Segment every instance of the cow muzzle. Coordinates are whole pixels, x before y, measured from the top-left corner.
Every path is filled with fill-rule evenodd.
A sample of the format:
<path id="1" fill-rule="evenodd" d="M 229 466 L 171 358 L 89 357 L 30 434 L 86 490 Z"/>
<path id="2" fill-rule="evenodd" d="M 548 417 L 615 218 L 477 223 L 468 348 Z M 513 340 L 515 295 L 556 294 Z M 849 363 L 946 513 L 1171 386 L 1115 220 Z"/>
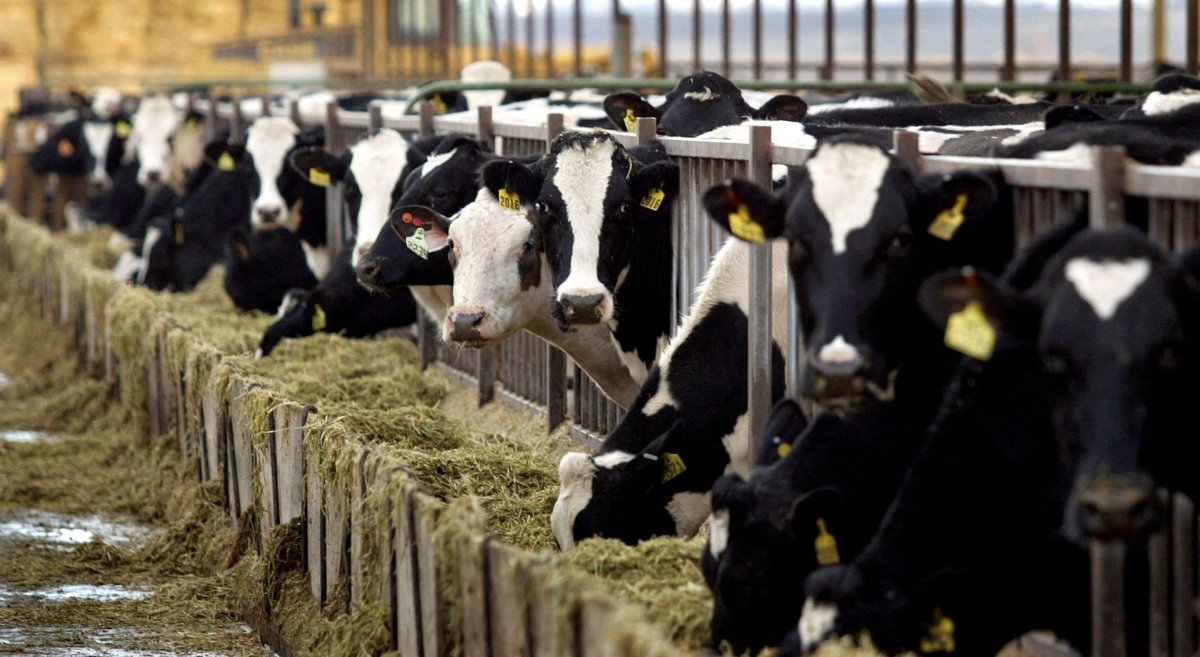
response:
<path id="1" fill-rule="evenodd" d="M 266 226 L 271 226 L 278 222 L 282 214 L 282 209 L 277 207 L 258 207 L 256 211 L 260 224 Z"/>
<path id="2" fill-rule="evenodd" d="M 868 364 L 865 352 L 849 343 L 839 334 L 832 340 L 820 348 L 809 353 L 809 378 L 810 388 L 807 392 L 816 400 L 826 405 L 851 404 L 864 397 L 867 387 L 866 376 Z"/>
<path id="3" fill-rule="evenodd" d="M 1091 538 L 1104 541 L 1122 541 L 1140 538 L 1160 527 L 1163 521 L 1164 511 L 1154 489 L 1153 481 L 1147 476 L 1134 475 L 1129 477 L 1100 478 L 1086 485 L 1078 494 L 1078 521 L 1084 534 Z"/>
<path id="4" fill-rule="evenodd" d="M 563 295 L 559 296 L 559 302 L 562 307 L 563 316 L 568 324 L 577 324 L 584 325 L 601 323 L 604 319 L 607 306 L 606 295 L 602 294 L 593 294 L 589 295 Z"/>
<path id="5" fill-rule="evenodd" d="M 446 327 L 449 340 L 456 342 L 476 342 L 485 339 L 481 332 L 481 327 L 486 317 L 486 313 L 482 308 L 474 307 L 464 307 L 460 309 L 452 309 L 448 312 L 446 320 Z"/>
<path id="6" fill-rule="evenodd" d="M 356 275 L 359 282 L 367 288 L 378 291 L 386 292 L 380 279 L 383 270 L 381 259 L 368 255 L 364 255 L 355 267 Z"/>

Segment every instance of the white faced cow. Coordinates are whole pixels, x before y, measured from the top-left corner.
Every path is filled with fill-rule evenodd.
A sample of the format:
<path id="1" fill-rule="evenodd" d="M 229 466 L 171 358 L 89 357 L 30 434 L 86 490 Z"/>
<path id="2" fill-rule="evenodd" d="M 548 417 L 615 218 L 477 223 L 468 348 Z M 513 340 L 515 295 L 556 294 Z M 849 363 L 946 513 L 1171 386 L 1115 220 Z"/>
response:
<path id="1" fill-rule="evenodd" d="M 136 179 L 138 184 L 144 187 L 155 187 L 165 181 L 169 165 L 168 159 L 171 152 L 170 139 L 180 122 L 180 116 L 167 97 L 153 96 L 142 100 L 137 110 L 132 117 L 132 128 L 129 140 L 139 165 Z"/>
<path id="2" fill-rule="evenodd" d="M 494 196 L 518 203 L 532 203 L 553 277 L 554 291 L 552 306 L 564 330 L 573 325 L 607 324 L 629 369 L 642 381 L 671 329 L 670 311 L 672 250 L 670 232 L 671 207 L 678 190 L 679 167 L 668 161 L 662 145 L 657 142 L 627 150 L 607 132 L 565 132 L 554 140 L 547 155 L 538 163 L 530 166 L 509 160 L 491 161 L 482 171 L 484 183 Z"/>

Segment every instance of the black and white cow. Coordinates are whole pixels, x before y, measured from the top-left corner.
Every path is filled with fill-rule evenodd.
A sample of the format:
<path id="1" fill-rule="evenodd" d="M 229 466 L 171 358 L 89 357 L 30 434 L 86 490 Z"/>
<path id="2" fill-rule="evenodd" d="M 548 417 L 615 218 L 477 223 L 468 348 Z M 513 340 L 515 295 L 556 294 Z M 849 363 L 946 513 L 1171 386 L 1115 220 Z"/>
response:
<path id="1" fill-rule="evenodd" d="M 550 521 L 560 549 L 569 550 L 580 540 L 597 535 L 633 543 L 657 535 L 692 536 L 709 513 L 709 491 L 714 481 L 729 469 L 744 474 L 749 470 L 747 399 L 747 373 L 750 245 L 730 238 L 715 257 L 687 317 L 652 369 L 628 412 L 593 456 L 575 451 L 564 455 L 559 463 L 560 491 Z M 774 401 L 784 396 L 782 347 L 786 340 L 786 246 L 781 240 L 774 245 L 772 279 L 774 379 L 769 393 Z"/>
<path id="2" fill-rule="evenodd" d="M 223 258 L 230 232 L 238 227 L 249 228 L 249 211 L 252 195 L 246 170 L 249 166 L 243 150 L 237 144 L 227 145 L 217 143 L 209 154 L 213 161 L 225 163 L 215 166 L 194 191 L 174 206 L 169 216 L 151 220 L 141 245 L 141 263 L 134 282 L 158 290 L 186 291 L 197 285 L 212 266 Z"/>
<path id="3" fill-rule="evenodd" d="M 451 248 L 449 257 L 454 269 L 453 302 L 442 325 L 443 340 L 477 348 L 495 345 L 522 330 L 528 330 L 565 351 L 617 403 L 627 407 L 633 403 L 638 387 L 619 358 L 606 327 L 593 326 L 570 332 L 561 331 L 546 302 L 552 292 L 551 276 L 534 227 L 523 211 L 502 208 L 488 190 L 479 190 L 476 199 L 450 219 L 421 206 L 401 206 L 391 217 L 392 228 L 404 235 L 415 222 L 441 228 Z M 408 235 L 410 240 L 424 239 L 422 227 L 422 236 Z"/>
<path id="4" fill-rule="evenodd" d="M 1173 113 L 1181 109 L 1200 103 L 1200 79 L 1184 74 L 1169 74 L 1156 80 L 1148 94 L 1122 115 L 1123 119 L 1161 116 Z"/>
<path id="5" fill-rule="evenodd" d="M 890 399 L 907 382 L 920 399 L 938 398 L 939 382 L 944 382 L 952 364 L 930 366 L 945 360 L 931 326 L 912 304 L 919 285 L 926 276 L 948 266 L 970 265 L 997 273 L 1013 255 L 1013 240 L 1010 192 L 996 173 L 971 171 L 919 177 L 881 147 L 844 138 L 828 141 L 817 148 L 788 189 L 775 195 L 745 181 L 731 180 L 710 188 L 704 198 L 708 213 L 737 236 L 759 242 L 781 236 L 792 246 L 789 264 L 796 286 L 800 324 L 808 351 L 801 393 L 824 404 L 853 406 L 873 398 Z M 902 368 L 903 363 L 923 363 L 920 367 Z"/>
<path id="6" fill-rule="evenodd" d="M 252 226 L 257 229 L 290 224 L 289 213 L 298 213 L 299 219 L 293 228 L 301 238 L 313 273 L 320 279 L 328 271 L 330 258 L 326 244 L 326 208 L 324 190 L 303 179 L 288 163 L 288 156 L 297 149 L 322 145 L 324 141 L 323 129 L 301 131 L 289 118 L 268 116 L 255 120 L 246 131 L 245 149 L 252 166 L 246 169 L 254 196 L 248 218 Z"/>
<path id="7" fill-rule="evenodd" d="M 807 600 L 798 628 L 798 641 L 808 648 L 829 633 L 856 635 L 866 629 L 877 646 L 891 652 L 923 647 L 931 621 L 946 629 L 944 618 L 955 619 L 949 639 L 962 652 L 989 654 L 1028 629 L 1051 628 L 1085 654 L 1089 653 L 1087 539 L 1137 541 L 1162 523 L 1156 486 L 1194 496 L 1198 491 L 1194 473 L 1200 447 L 1188 428 L 1186 382 L 1194 375 L 1197 290 L 1194 272 L 1176 267 L 1139 232 L 1124 228 L 1080 233 L 1049 261 L 1029 291 L 1013 290 L 973 275 L 938 277 L 924 287 L 922 305 L 952 334 L 951 324 L 974 304 L 977 319 L 994 328 L 994 347 L 983 362 L 968 359 L 940 417 L 875 538 L 854 563 L 815 573 L 806 585 Z M 947 592 L 946 579 L 961 580 Z"/>
<path id="8" fill-rule="evenodd" d="M 552 304 L 564 330 L 573 325 L 607 324 L 634 378 L 642 381 L 671 329 L 670 311 L 672 250 L 670 227 L 671 209 L 679 187 L 679 167 L 668 161 L 662 145 L 657 142 L 627 150 L 608 132 L 564 132 L 553 141 L 547 155 L 534 165 L 499 159 L 484 166 L 482 174 L 484 185 L 502 201 L 534 203 L 537 225 L 552 272 L 555 291 Z"/>
<path id="9" fill-rule="evenodd" d="M 237 307 L 243 310 L 259 310 L 269 313 L 277 311 L 288 290 L 296 288 L 307 290 L 317 286 L 318 280 L 309 267 L 301 240 L 296 233 L 285 227 L 268 228 L 250 232 L 241 227 L 235 227 L 228 236 L 228 250 L 224 258 L 225 270 L 224 288 Z"/>
<path id="10" fill-rule="evenodd" d="M 790 121 L 802 121 L 808 106 L 804 101 L 793 95 L 779 95 L 757 108 L 753 108 L 744 100 L 742 91 L 725 77 L 710 71 L 702 71 L 682 78 L 660 106 L 656 107 L 639 94 L 632 92 L 611 93 L 604 101 L 604 109 L 617 129 L 636 132 L 636 118 L 649 117 L 657 119 L 659 133 L 671 136 L 694 137 L 722 126 L 736 125 L 747 119 Z"/>
<path id="11" fill-rule="evenodd" d="M 713 646 L 727 643 L 738 653 L 778 644 L 799 618 L 803 599 L 795 593 L 802 589 L 804 580 L 816 567 L 854 559 L 875 533 L 918 449 L 924 444 L 930 414 L 905 403 L 876 403 L 843 418 L 824 413 L 796 440 L 797 422 L 786 421 L 800 412 L 782 401 L 759 439 L 764 451 L 759 463 L 775 463 L 755 470 L 746 480 L 735 474 L 726 475 L 713 486 L 713 523 L 701 564 L 713 595 Z M 1068 220 L 1036 237 L 1006 270 L 1005 278 L 1014 285 L 1030 286 L 1047 259 L 1088 222 L 1085 211 L 1068 215 Z M 780 444 L 788 444 L 780 459 L 778 448 L 771 454 L 773 432 L 781 433 Z"/>
<path id="12" fill-rule="evenodd" d="M 1182 105 L 1175 111 L 1113 121 L 1093 121 L 1066 123 L 1032 136 L 1018 144 L 999 149 L 996 156 L 1008 158 L 1031 158 L 1055 162 L 1092 163 L 1091 146 L 1123 146 L 1131 159 L 1145 164 L 1200 166 L 1200 103 Z"/>
<path id="13" fill-rule="evenodd" d="M 407 326 L 416 321 L 417 311 L 413 296 L 404 287 L 386 295 L 372 292 L 358 283 L 351 263 L 353 245 L 348 244 L 336 258 L 327 276 L 313 290 L 305 291 L 297 289 L 286 293 L 275 321 L 265 331 L 255 358 L 267 357 L 282 339 L 308 336 L 320 332 L 338 333 L 353 338 L 371 336 L 388 329 Z"/>

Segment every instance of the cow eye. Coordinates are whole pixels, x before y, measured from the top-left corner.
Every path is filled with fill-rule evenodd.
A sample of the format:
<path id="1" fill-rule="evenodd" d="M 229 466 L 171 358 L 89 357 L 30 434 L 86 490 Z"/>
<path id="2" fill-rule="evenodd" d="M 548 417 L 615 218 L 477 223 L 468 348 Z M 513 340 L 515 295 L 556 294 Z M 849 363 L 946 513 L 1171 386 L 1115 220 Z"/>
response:
<path id="1" fill-rule="evenodd" d="M 526 241 L 523 245 L 523 253 L 527 253 L 534 248 L 534 243 L 532 239 Z"/>
<path id="2" fill-rule="evenodd" d="M 1071 372 L 1071 366 L 1067 358 L 1063 354 L 1056 352 L 1049 352 L 1043 358 L 1043 368 L 1046 373 L 1055 377 L 1065 377 Z"/>
<path id="3" fill-rule="evenodd" d="M 535 208 L 538 213 L 543 215 L 548 214 L 549 210 L 546 204 L 538 200 L 535 204 Z"/>
<path id="4" fill-rule="evenodd" d="M 620 214 L 629 214 L 633 209 L 633 200 L 627 199 L 620 204 L 619 209 Z"/>

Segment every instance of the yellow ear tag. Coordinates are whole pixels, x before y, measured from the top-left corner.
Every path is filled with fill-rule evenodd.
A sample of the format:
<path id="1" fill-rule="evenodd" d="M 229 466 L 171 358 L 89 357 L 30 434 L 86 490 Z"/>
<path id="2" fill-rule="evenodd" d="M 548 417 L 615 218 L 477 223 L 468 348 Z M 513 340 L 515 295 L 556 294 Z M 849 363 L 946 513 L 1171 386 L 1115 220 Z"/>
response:
<path id="1" fill-rule="evenodd" d="M 520 196 L 506 187 L 499 191 L 498 196 L 499 205 L 504 209 L 515 211 L 520 211 Z"/>
<path id="2" fill-rule="evenodd" d="M 823 518 L 818 518 L 816 522 L 818 529 L 818 535 L 814 542 L 817 561 L 819 565 L 824 566 L 835 565 L 840 563 L 840 557 L 837 546 L 835 537 L 828 532 Z"/>
<path id="3" fill-rule="evenodd" d="M 928 228 L 929 234 L 946 241 L 950 241 L 965 220 L 963 212 L 968 199 L 966 194 L 959 194 L 954 205 L 950 208 L 944 210 L 938 214 Z"/>
<path id="4" fill-rule="evenodd" d="M 660 188 L 654 188 L 649 191 L 645 197 L 641 200 L 640 205 L 652 211 L 658 211 L 665 197 L 665 192 Z"/>
<path id="5" fill-rule="evenodd" d="M 972 300 L 961 310 L 949 316 L 944 337 L 944 342 L 946 346 L 978 360 L 986 361 L 991 359 L 996 340 L 996 334 L 978 301 Z"/>
<path id="6" fill-rule="evenodd" d="M 665 483 L 675 478 L 681 474 L 687 469 L 681 457 L 677 453 L 662 453 L 661 459 L 663 462 L 663 472 L 659 483 Z"/>
<path id="7" fill-rule="evenodd" d="M 235 170 L 236 164 L 233 157 L 227 152 L 225 152 L 218 158 L 217 165 L 218 170 L 227 172 Z"/>
<path id="8" fill-rule="evenodd" d="M 123 139 L 127 138 L 131 132 L 131 127 L 129 123 L 124 121 L 119 121 L 115 124 L 114 131 L 117 137 Z"/>
<path id="9" fill-rule="evenodd" d="M 419 257 L 428 260 L 428 246 L 425 237 L 425 230 L 422 228 L 417 228 L 414 234 L 405 240 L 407 248 Z"/>
<path id="10" fill-rule="evenodd" d="M 185 234 L 183 224 L 176 222 L 174 225 L 174 234 L 175 244 L 182 247 L 185 243 Z"/>
<path id="11" fill-rule="evenodd" d="M 627 108 L 624 117 L 624 123 L 625 127 L 628 132 L 637 132 L 637 119 L 634 110 L 631 108 Z"/>
<path id="12" fill-rule="evenodd" d="M 737 212 L 729 214 L 728 218 L 730 231 L 733 235 L 745 241 L 760 244 L 766 241 L 765 235 L 763 230 L 750 216 L 749 211 L 746 205 L 740 203 Z"/>
<path id="13" fill-rule="evenodd" d="M 185 129 L 189 131 L 195 130 L 199 127 L 199 123 L 197 119 L 193 118 L 189 118 L 185 123 Z"/>
<path id="14" fill-rule="evenodd" d="M 790 452 L 791 448 L 791 444 L 786 442 L 781 442 L 777 445 L 776 450 L 778 456 L 782 458 L 787 456 Z"/>
<path id="15" fill-rule="evenodd" d="M 935 608 L 933 612 L 933 619 L 927 629 L 926 635 L 920 641 L 920 651 L 925 654 L 936 653 L 954 653 L 956 648 L 955 635 L 955 623 L 948 617 L 943 615 L 940 609 Z"/>
<path id="16" fill-rule="evenodd" d="M 320 168 L 314 167 L 309 169 L 309 181 L 313 184 L 322 187 L 329 187 L 331 183 L 331 174 Z"/>
<path id="17" fill-rule="evenodd" d="M 440 95 L 436 95 L 430 100 L 435 114 L 440 115 L 447 113 L 448 107 Z"/>
<path id="18" fill-rule="evenodd" d="M 315 331 L 322 331 L 326 326 L 326 315 L 324 309 L 318 304 L 314 306 L 314 313 L 312 319 L 312 329 Z"/>

